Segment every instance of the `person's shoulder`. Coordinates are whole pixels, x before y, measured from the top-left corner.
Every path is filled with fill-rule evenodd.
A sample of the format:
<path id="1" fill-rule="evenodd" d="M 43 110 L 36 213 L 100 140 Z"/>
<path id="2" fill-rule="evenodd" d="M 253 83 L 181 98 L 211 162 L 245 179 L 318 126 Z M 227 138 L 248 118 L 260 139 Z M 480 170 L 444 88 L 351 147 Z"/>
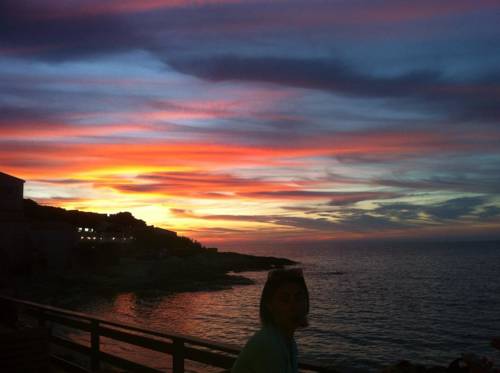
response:
<path id="1" fill-rule="evenodd" d="M 255 333 L 248 341 L 245 348 L 252 350 L 269 352 L 273 352 L 279 348 L 279 341 L 276 335 L 271 328 L 263 327 Z"/>
<path id="2" fill-rule="evenodd" d="M 240 352 L 231 370 L 232 373 L 253 373 L 258 372 L 257 366 L 262 365 L 262 361 L 268 360 L 269 356 L 269 348 L 270 344 L 265 334 L 260 329 L 250 337 L 243 348 Z"/>
<path id="3" fill-rule="evenodd" d="M 231 373 L 276 373 L 283 372 L 286 361 L 281 358 L 283 353 L 280 347 L 279 342 L 273 332 L 265 328 L 262 328 L 252 335 L 238 356 L 232 369 Z"/>

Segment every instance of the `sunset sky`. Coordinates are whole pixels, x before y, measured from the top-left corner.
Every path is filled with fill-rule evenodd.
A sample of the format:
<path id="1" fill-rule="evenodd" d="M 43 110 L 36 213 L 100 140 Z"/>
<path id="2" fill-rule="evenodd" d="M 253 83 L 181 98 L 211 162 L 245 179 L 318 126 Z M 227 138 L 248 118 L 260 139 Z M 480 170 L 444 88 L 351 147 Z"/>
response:
<path id="1" fill-rule="evenodd" d="M 147 222 L 195 238 L 208 245 L 229 246 L 325 241 L 356 238 L 427 237 L 470 238 L 495 236 L 500 229 L 500 4 L 498 0 L 342 1 L 134 0 L 102 0 L 70 1 L 48 0 L 3 0 L 0 4 L 0 171 L 25 179 L 25 196 L 46 205 L 108 213 L 128 211 Z"/>

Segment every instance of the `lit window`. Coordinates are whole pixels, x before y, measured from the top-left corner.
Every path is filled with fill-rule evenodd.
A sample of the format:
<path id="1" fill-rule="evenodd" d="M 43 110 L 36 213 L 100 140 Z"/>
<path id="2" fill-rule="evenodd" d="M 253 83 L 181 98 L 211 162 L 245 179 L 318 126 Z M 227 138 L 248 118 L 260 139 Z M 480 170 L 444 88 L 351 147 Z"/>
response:
<path id="1" fill-rule="evenodd" d="M 78 227 L 78 232 L 81 232 L 82 231 L 82 227 Z"/>
<path id="2" fill-rule="evenodd" d="M 84 236 L 82 236 L 79 238 L 83 240 L 84 238 Z"/>
<path id="3" fill-rule="evenodd" d="M 84 231 L 87 232 L 89 231 L 89 228 L 84 228 Z"/>

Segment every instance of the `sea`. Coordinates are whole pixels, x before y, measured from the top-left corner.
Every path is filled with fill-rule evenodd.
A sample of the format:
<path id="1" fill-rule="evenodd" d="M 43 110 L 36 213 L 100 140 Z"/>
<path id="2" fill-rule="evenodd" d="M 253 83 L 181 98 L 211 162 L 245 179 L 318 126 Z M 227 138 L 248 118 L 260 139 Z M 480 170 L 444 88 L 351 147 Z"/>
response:
<path id="1" fill-rule="evenodd" d="M 297 261 L 303 270 L 310 293 L 309 327 L 296 331 L 296 338 L 301 358 L 346 372 L 379 371 L 402 360 L 428 365 L 447 365 L 463 353 L 473 353 L 497 361 L 496 365 L 500 365 L 500 352 L 490 347 L 491 337 L 500 336 L 500 242 L 423 243 L 416 244 L 392 243 L 374 245 L 361 243 L 338 244 L 322 248 L 316 247 L 239 250 L 250 254 L 285 257 Z M 97 298 L 80 305 L 78 310 L 98 316 L 162 331 L 186 334 L 215 341 L 242 346 L 259 327 L 258 308 L 261 291 L 267 275 L 266 271 L 238 273 L 255 281 L 254 285 L 237 285 L 225 290 L 189 292 L 174 294 L 155 293 L 147 294 L 121 293 L 113 297 Z M 170 361 L 134 347 L 103 339 L 102 348 L 165 371 L 171 371 Z M 188 371 L 209 371 L 209 368 L 188 365 Z"/>

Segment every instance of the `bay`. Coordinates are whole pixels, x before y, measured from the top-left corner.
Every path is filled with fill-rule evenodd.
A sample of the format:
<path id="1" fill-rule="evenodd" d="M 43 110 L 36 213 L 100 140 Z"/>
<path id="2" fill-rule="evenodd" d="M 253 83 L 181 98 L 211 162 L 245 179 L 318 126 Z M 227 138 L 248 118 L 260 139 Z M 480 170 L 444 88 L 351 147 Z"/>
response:
<path id="1" fill-rule="evenodd" d="M 500 360 L 500 354 L 489 346 L 490 337 L 500 334 L 500 248 L 497 242 L 451 243 L 428 243 L 371 245 L 363 243 L 339 244 L 324 248 L 312 247 L 282 249 L 258 249 L 239 251 L 252 254 L 279 256 L 299 261 L 306 278 L 311 298 L 310 326 L 296 333 L 301 357 L 345 371 L 375 371 L 404 359 L 427 365 L 447 365 L 465 351 Z M 153 290 L 145 294 L 123 293 L 107 298 L 95 298 L 79 306 L 79 310 L 103 317 L 168 332 L 183 333 L 220 342 L 242 345 L 259 328 L 258 307 L 261 290 L 266 278 L 267 272 L 244 272 L 243 275 L 255 281 L 255 285 L 240 285 L 224 290 L 164 294 Z M 147 352 L 106 341 L 104 346 L 158 368 L 169 370 L 169 360 L 150 357 Z"/>

